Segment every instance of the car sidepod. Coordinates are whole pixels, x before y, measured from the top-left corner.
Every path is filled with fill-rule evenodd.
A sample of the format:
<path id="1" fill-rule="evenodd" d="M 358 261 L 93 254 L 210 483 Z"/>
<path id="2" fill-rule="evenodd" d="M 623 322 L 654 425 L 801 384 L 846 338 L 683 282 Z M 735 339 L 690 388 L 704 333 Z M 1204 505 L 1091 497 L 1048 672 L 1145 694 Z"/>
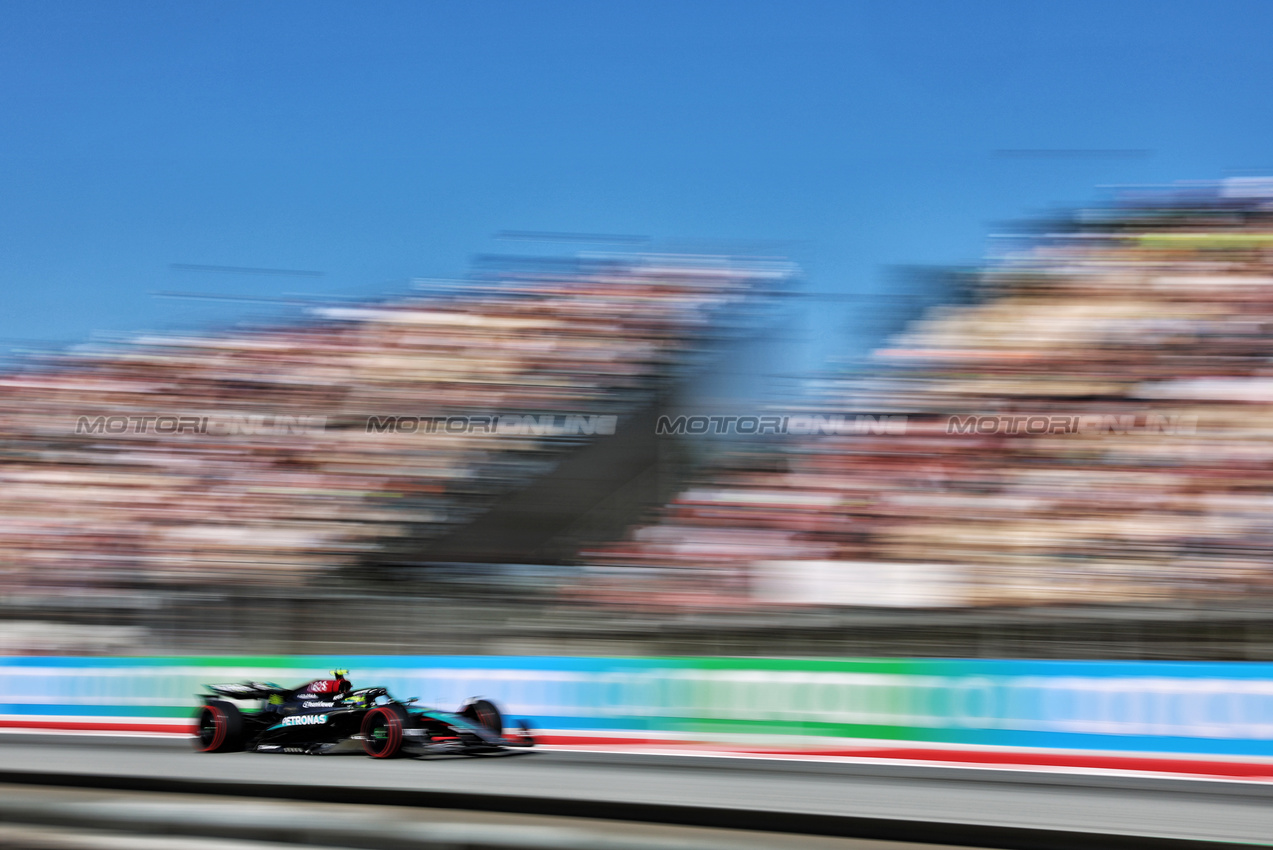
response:
<path id="1" fill-rule="evenodd" d="M 310 712 L 300 712 L 280 717 L 260 734 L 256 749 L 263 751 L 308 751 L 315 746 L 336 743 L 352 738 L 359 733 L 365 710 L 356 708 L 333 708 Z"/>

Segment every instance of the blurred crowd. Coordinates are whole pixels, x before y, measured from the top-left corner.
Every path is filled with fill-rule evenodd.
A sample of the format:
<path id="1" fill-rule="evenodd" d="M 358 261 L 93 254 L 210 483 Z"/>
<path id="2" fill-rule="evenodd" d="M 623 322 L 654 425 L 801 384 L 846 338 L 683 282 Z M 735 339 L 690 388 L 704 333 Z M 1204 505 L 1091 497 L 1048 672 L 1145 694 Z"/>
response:
<path id="1" fill-rule="evenodd" d="M 367 416 L 620 414 L 642 404 L 757 286 L 768 286 L 787 271 L 715 258 L 650 255 L 584 259 L 556 269 L 489 271 L 455 292 L 424 292 L 380 302 L 313 307 L 303 320 L 234 332 L 141 337 L 116 345 L 63 354 L 0 375 L 0 594 L 233 585 L 296 586 L 336 570 L 375 560 L 403 540 L 419 546 L 476 514 L 494 498 L 550 468 L 559 453 L 587 436 L 370 431 Z"/>
<path id="2" fill-rule="evenodd" d="M 579 554 L 589 578 L 562 590 L 571 600 L 662 609 L 743 609 L 779 605 L 1001 606 L 1237 598 L 1272 591 L 1273 415 L 1273 182 L 1230 181 L 1144 192 L 1003 241 L 960 302 L 929 312 L 877 352 L 868 372 L 824 382 L 816 396 L 741 414 L 771 416 L 884 414 L 906 418 L 904 428 L 751 437 L 621 540 Z M 311 307 L 305 319 L 234 332 L 149 337 L 57 355 L 0 376 L 0 592 L 10 594 L 223 585 L 297 587 L 344 569 L 417 552 L 549 470 L 587 434 L 369 430 L 370 416 L 613 415 L 641 410 L 764 293 L 790 279 L 786 266 L 703 257 L 645 255 L 582 259 L 567 265 L 491 268 L 460 286 L 381 301 Z M 299 427 L 160 431 L 159 419 L 260 424 L 280 419 Z M 107 430 L 111 416 L 131 427 Z"/>
<path id="3" fill-rule="evenodd" d="M 624 540 L 585 554 L 595 577 L 572 593 L 594 601 L 692 608 L 746 607 L 769 603 L 929 606 L 971 606 L 1149 602 L 1234 598 L 1273 591 L 1273 190 L 1273 181 L 1243 181 L 1144 192 L 1004 242 L 998 256 L 976 275 L 970 302 L 933 310 L 878 352 L 871 380 L 844 378 L 802 412 L 886 411 L 908 416 L 905 433 L 769 437 L 733 455 Z M 1025 434 L 1025 416 L 1049 417 Z M 968 417 L 998 425 L 969 429 Z"/>

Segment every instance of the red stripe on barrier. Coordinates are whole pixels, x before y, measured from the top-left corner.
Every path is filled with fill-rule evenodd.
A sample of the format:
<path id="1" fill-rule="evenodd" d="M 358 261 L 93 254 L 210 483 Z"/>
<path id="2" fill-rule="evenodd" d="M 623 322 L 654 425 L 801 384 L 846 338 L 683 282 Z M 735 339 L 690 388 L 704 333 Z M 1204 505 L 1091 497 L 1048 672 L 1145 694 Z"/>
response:
<path id="1" fill-rule="evenodd" d="M 620 736 L 544 734 L 536 737 L 538 743 L 545 746 L 592 748 L 656 748 L 663 752 L 678 751 L 688 755 L 712 755 L 779 758 L 788 757 L 886 760 L 916 763 L 939 763 L 1011 768 L 1029 767 L 1164 773 L 1183 775 L 1256 779 L 1273 779 L 1273 762 L 1249 761 L 1226 761 L 1213 758 L 1177 758 L 1149 755 L 1051 752 L 1029 752 L 1001 750 L 949 749 L 934 747 L 860 747 L 810 748 L 744 746 L 637 736 Z M 16 730 L 86 732 L 123 732 L 186 735 L 198 732 L 194 723 L 169 724 L 126 722 L 23 719 L 19 720 L 0 720 L 0 728 Z"/>
<path id="2" fill-rule="evenodd" d="M 899 759 L 999 766 L 1065 767 L 1221 776 L 1273 777 L 1273 764 L 1255 762 L 1165 758 L 1153 756 L 1016 752 L 903 748 L 854 748 L 810 751 L 781 749 L 776 750 L 740 749 L 734 751 L 744 754 L 806 755 L 814 754 L 823 756 L 880 759 Z"/>
<path id="3" fill-rule="evenodd" d="M 8 729 L 40 731 L 126 732 L 162 733 L 188 735 L 197 731 L 196 725 L 192 722 L 177 724 L 166 724 L 127 722 L 115 723 L 97 721 L 74 721 L 25 719 L 23 720 L 0 720 L 0 728 Z"/>
<path id="4" fill-rule="evenodd" d="M 1222 777 L 1264 778 L 1273 779 L 1273 763 L 1249 761 L 1225 761 L 1203 758 L 1177 758 L 1128 754 L 1064 753 L 902 747 L 816 748 L 749 747 L 663 739 L 556 735 L 544 735 L 536 739 L 545 746 L 588 747 L 656 747 L 663 751 L 682 751 L 687 754 L 768 757 L 785 757 L 887 760 L 1003 767 L 1075 768 L 1079 769 L 1166 773 Z"/>
<path id="5" fill-rule="evenodd" d="M 625 746 L 702 746 L 701 742 L 695 742 L 635 737 L 548 735 L 541 734 L 536 730 L 536 742 L 545 745 L 572 746 L 586 745 Z"/>

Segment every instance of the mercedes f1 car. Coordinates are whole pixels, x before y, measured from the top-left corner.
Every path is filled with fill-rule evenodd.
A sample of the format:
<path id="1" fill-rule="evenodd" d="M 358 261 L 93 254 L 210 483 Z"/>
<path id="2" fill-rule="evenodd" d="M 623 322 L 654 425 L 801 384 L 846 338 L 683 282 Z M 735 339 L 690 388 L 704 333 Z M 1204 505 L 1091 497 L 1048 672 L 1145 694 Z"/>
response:
<path id="1" fill-rule="evenodd" d="M 414 706 L 417 699 L 397 700 L 381 687 L 354 689 L 341 669 L 330 679 L 318 679 L 292 690 L 267 682 L 206 685 L 211 693 L 198 695 L 204 703 L 197 714 L 196 748 L 201 752 L 250 751 L 319 754 L 360 746 L 367 755 L 380 759 L 411 755 L 442 754 L 482 754 L 535 745 L 529 724 L 522 720 L 516 729 L 505 731 L 500 710 L 486 699 L 470 699 L 455 713 Z M 241 707 L 238 703 L 256 701 L 256 708 Z"/>

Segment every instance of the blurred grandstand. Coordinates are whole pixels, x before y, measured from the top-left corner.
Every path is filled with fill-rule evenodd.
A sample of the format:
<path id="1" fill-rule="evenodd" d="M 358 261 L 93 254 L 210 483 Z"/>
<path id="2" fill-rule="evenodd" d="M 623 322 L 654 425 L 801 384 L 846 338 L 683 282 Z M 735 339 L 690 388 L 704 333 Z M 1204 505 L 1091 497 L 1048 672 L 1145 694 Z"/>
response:
<path id="1" fill-rule="evenodd" d="M 1008 633 L 1035 628 L 1035 642 L 1058 637 L 1012 607 L 1031 606 L 1053 618 L 1086 621 L 1061 638 L 1068 647 L 1102 625 L 1121 622 L 1151 642 L 1163 630 L 1184 634 L 1182 622 L 1221 620 L 1219 654 L 1244 654 L 1268 620 L 1273 539 L 1268 520 L 1273 493 L 1273 182 L 1245 181 L 1139 193 L 1012 240 L 999 259 L 972 277 L 973 303 L 933 310 L 879 352 L 874 376 L 831 381 L 823 397 L 795 412 L 888 411 L 908 416 L 907 433 L 768 438 L 741 452 L 670 502 L 657 522 L 634 528 L 623 541 L 586 553 L 595 576 L 572 591 L 596 603 L 653 610 L 754 610 L 779 605 L 810 611 L 836 606 L 980 610 L 982 622 L 995 610 Z M 947 651 L 979 652 L 946 632 Z M 1026 434 L 1027 417 L 1061 426 Z M 936 614 L 927 623 L 977 621 Z M 1075 606 L 1104 606 L 1107 612 L 1079 614 Z M 998 422 L 981 434 L 966 422 Z"/>
<path id="2" fill-rule="evenodd" d="M 1263 658 L 1273 651 L 1272 538 L 1266 517 L 1273 495 L 1273 180 L 1145 190 L 1007 238 L 985 269 L 952 276 L 951 297 L 879 349 L 868 369 L 819 381 L 812 397 L 736 413 L 790 417 L 861 412 L 905 417 L 905 429 L 738 438 L 708 467 L 667 462 L 693 453 L 693 438 L 655 435 L 656 416 L 693 405 L 692 381 L 768 325 L 795 278 L 791 266 L 773 261 L 654 255 L 484 263 L 466 283 L 383 302 L 316 308 L 307 320 L 250 332 L 146 339 L 33 365 L 1 379 L 0 580 L 6 602 L 0 648 L 84 651 L 88 634 L 106 650 L 433 651 L 983 655 Z M 368 431 L 367 417 L 494 414 L 617 416 L 615 436 Z M 323 416 L 322 428 L 252 436 L 75 433 L 80 416 Z M 1095 427 L 1026 427 L 1033 420 Z"/>
<path id="3" fill-rule="evenodd" d="M 170 632 L 222 633 L 241 624 L 262 635 L 247 607 L 265 605 L 259 619 L 278 623 L 324 594 L 346 600 L 402 566 L 446 557 L 534 556 L 551 541 L 532 533 L 540 526 L 577 529 L 589 506 L 624 484 L 605 464 L 649 467 L 655 458 L 594 454 L 604 467 L 583 481 L 556 482 L 557 497 L 500 545 L 447 538 L 459 530 L 518 518 L 501 500 L 528 491 L 591 443 L 615 443 L 668 392 L 767 314 L 763 304 L 793 278 L 789 264 L 708 257 L 594 255 L 567 261 L 485 261 L 469 281 L 377 303 L 315 307 L 305 320 L 251 331 L 138 339 L 96 350 L 55 357 L 1 377 L 0 595 L 5 603 L 10 644 L 51 646 L 88 621 L 132 631 L 164 621 Z M 533 424 L 521 429 L 372 428 L 368 419 L 501 416 Z M 571 432 L 535 425 L 572 415 L 593 426 Z M 620 422 L 618 437 L 588 436 L 600 416 Z M 54 616 L 60 624 L 31 631 L 31 619 Z M 430 584 L 446 570 L 424 571 Z"/>

